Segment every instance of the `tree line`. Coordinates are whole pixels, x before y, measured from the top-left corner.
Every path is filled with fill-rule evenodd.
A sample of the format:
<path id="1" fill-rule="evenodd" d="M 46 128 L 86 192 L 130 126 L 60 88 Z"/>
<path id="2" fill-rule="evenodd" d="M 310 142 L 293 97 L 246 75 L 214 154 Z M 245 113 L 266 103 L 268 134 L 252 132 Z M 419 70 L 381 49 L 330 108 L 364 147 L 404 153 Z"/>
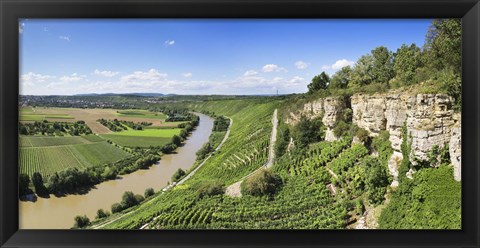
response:
<path id="1" fill-rule="evenodd" d="M 447 93 L 455 99 L 455 107 L 458 111 L 461 107 L 461 19 L 437 19 L 432 21 L 427 33 L 424 46 L 420 48 L 415 44 L 404 44 L 394 52 L 383 46 L 375 47 L 371 52 L 360 57 L 353 66 L 345 66 L 330 77 L 325 71 L 314 77 L 308 87 L 309 95 L 314 93 L 323 95 L 336 94 L 350 94 L 363 91 L 372 92 L 384 91 L 388 89 L 424 83 L 424 91 L 431 93 L 442 92 Z"/>

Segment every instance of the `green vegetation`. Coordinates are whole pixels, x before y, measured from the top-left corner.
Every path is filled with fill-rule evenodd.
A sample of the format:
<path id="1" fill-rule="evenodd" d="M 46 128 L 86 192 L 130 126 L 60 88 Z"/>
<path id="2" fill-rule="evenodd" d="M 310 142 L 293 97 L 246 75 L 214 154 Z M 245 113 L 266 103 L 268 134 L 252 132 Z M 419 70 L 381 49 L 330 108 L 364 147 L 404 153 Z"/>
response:
<path id="1" fill-rule="evenodd" d="M 153 112 L 146 110 L 134 109 L 130 109 L 132 110 L 123 110 L 117 111 L 117 115 L 121 117 L 136 117 L 140 118 L 159 119 L 165 119 L 168 117 L 164 114 L 159 112 Z"/>
<path id="2" fill-rule="evenodd" d="M 241 191 L 243 195 L 261 196 L 264 195 L 273 195 L 278 189 L 281 186 L 282 182 L 281 178 L 277 175 L 269 170 L 262 169 L 250 177 L 244 180 L 241 185 Z"/>
<path id="3" fill-rule="evenodd" d="M 385 229 L 461 229 L 461 183 L 454 180 L 452 168 L 445 166 L 441 166 L 437 168 L 423 168 L 416 173 L 414 180 L 406 179 L 401 182 L 399 187 L 393 193 L 391 201 L 382 212 L 379 219 L 380 228 Z"/>
<path id="4" fill-rule="evenodd" d="M 40 122 L 48 120 L 59 120 L 72 119 L 74 118 L 67 114 L 37 114 L 31 111 L 27 112 L 23 111 L 20 111 L 19 120 L 19 121 L 24 122 L 32 122 L 30 121 Z"/>
<path id="5" fill-rule="evenodd" d="M 90 221 L 88 217 L 84 215 L 85 216 L 76 216 L 74 220 L 75 221 L 74 228 L 83 228 L 89 225 L 90 223 Z"/>
<path id="6" fill-rule="evenodd" d="M 147 188 L 144 193 L 144 197 L 147 198 L 155 194 L 155 192 L 153 188 Z"/>
<path id="7" fill-rule="evenodd" d="M 213 131 L 219 131 L 219 132 L 223 131 L 227 131 L 229 125 L 229 121 L 230 122 L 228 118 L 221 116 L 219 116 L 215 118 L 214 123 Z"/>
<path id="8" fill-rule="evenodd" d="M 37 136 L 20 136 L 19 141 L 20 147 L 39 147 L 58 146 L 62 146 L 80 144 L 91 144 L 91 143 L 104 141 L 103 139 L 95 135 L 88 135 L 84 136 L 69 136 L 59 137 Z"/>
<path id="9" fill-rule="evenodd" d="M 152 147 L 163 146 L 169 143 L 171 140 L 170 138 L 162 137 L 158 137 L 136 136 L 132 136 L 112 134 L 103 134 L 100 136 L 115 143 L 121 146 L 128 147 Z"/>
<path id="10" fill-rule="evenodd" d="M 61 136 L 67 135 L 74 136 L 85 135 L 92 134 L 92 132 L 88 126 L 82 121 L 78 121 L 74 123 L 58 122 L 50 122 L 46 121 L 41 122 L 27 123 L 19 123 L 19 134 L 24 135 L 38 135 Z"/>
<path id="11" fill-rule="evenodd" d="M 130 154 L 103 141 L 89 144 L 79 144 L 60 146 L 26 147 L 20 147 L 20 173 L 31 175 L 35 172 L 39 172 L 44 176 L 49 176 L 56 172 L 69 168 L 83 168 L 96 166 L 111 163 L 131 156 Z"/>
<path id="12" fill-rule="evenodd" d="M 171 180 L 174 182 L 177 182 L 186 175 L 185 171 L 179 168 L 172 176 Z"/>
<path id="13" fill-rule="evenodd" d="M 416 91 L 428 93 L 447 93 L 455 99 L 455 109 L 460 111 L 461 105 L 461 19 L 436 19 L 432 23 L 427 34 L 424 47 L 420 48 L 413 44 L 404 44 L 394 52 L 383 46 L 376 47 L 371 52 L 360 57 L 353 67 L 344 67 L 335 73 L 331 78 L 324 72 L 314 77 L 308 86 L 310 98 L 315 98 L 336 95 L 350 95 L 360 92 L 371 93 L 382 92 L 394 88 L 411 86 L 416 87 Z"/>

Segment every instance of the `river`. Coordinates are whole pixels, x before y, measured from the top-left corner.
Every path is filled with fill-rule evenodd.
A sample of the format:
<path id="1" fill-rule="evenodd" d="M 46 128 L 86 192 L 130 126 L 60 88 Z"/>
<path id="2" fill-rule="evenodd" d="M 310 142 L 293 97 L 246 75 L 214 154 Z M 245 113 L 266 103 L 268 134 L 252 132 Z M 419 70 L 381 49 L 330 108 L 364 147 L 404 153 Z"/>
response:
<path id="1" fill-rule="evenodd" d="M 37 202 L 25 201 L 19 201 L 19 229 L 67 229 L 72 227 L 74 223 L 74 217 L 78 215 L 86 215 L 92 220 L 95 218 L 97 210 L 101 208 L 109 211 L 112 204 L 121 201 L 122 194 L 126 191 L 131 191 L 137 194 L 143 195 L 146 188 L 152 187 L 157 191 L 165 187 L 168 181 L 171 181 L 171 177 L 178 168 L 189 169 L 194 163 L 196 159 L 196 152 L 207 142 L 213 127 L 213 119 L 200 113 L 195 113 L 201 117 L 199 125 L 188 138 L 184 146 L 177 149 L 175 154 L 164 155 L 158 163 L 146 170 L 139 170 L 133 173 L 127 175 L 123 175 L 121 179 L 107 181 L 97 185 L 86 194 L 70 195 L 63 197 L 57 197 L 51 194 L 49 198 L 37 198 Z"/>

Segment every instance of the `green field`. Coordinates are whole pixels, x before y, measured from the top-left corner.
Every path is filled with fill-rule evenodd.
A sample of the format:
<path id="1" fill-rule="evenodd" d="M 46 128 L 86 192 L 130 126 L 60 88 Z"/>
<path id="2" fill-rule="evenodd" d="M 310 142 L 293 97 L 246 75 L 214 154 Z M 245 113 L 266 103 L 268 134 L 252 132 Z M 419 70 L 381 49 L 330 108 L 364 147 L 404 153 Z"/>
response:
<path id="1" fill-rule="evenodd" d="M 32 112 L 30 112 L 20 111 L 19 120 L 22 121 L 42 121 L 48 119 L 52 120 L 53 119 L 63 120 L 70 119 L 74 119 L 73 117 L 67 114 L 36 114 Z"/>
<path id="2" fill-rule="evenodd" d="M 123 117 L 133 117 L 146 118 L 161 119 L 165 119 L 168 117 L 164 114 L 159 112 L 153 112 L 146 110 L 138 110 L 134 109 L 132 110 L 125 110 L 117 111 L 117 115 Z"/>
<path id="3" fill-rule="evenodd" d="M 153 129 L 137 130 L 133 130 L 129 128 L 129 130 L 127 130 L 110 134 L 104 134 L 100 136 L 104 138 L 112 141 L 117 144 L 121 146 L 132 147 L 143 147 L 158 146 L 162 146 L 170 142 L 173 135 L 178 135 L 182 129 L 177 128 L 171 129 Z"/>
<path id="4" fill-rule="evenodd" d="M 143 147 L 158 146 L 162 146 L 170 142 L 172 138 L 168 137 L 157 137 L 137 136 L 133 136 L 113 134 L 104 134 L 100 136 L 111 141 L 121 146 L 130 147 Z"/>
<path id="5" fill-rule="evenodd" d="M 181 129 L 177 128 L 175 129 L 155 129 L 137 130 L 133 130 L 131 129 L 115 133 L 115 135 L 124 136 L 146 137 L 154 137 L 169 138 L 180 133 Z"/>
<path id="6" fill-rule="evenodd" d="M 20 136 L 19 141 L 20 147 L 35 147 L 56 146 L 70 145 L 79 144 L 86 144 L 94 142 L 99 142 L 104 140 L 96 135 L 87 135 L 85 136 L 71 136 L 59 137 L 37 136 Z"/>
<path id="7" fill-rule="evenodd" d="M 35 172 L 39 172 L 45 177 L 64 169 L 72 167 L 83 168 L 110 163 L 130 156 L 130 154 L 104 141 L 105 142 L 99 142 L 87 144 L 79 144 L 60 146 L 30 147 L 21 147 L 19 152 L 20 154 L 20 173 L 31 175 Z"/>

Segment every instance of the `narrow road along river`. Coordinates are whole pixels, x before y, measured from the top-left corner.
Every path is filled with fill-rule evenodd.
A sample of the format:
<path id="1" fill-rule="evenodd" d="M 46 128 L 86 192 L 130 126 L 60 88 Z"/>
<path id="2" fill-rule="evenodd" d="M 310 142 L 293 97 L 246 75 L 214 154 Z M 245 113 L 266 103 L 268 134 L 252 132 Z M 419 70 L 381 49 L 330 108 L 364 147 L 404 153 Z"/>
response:
<path id="1" fill-rule="evenodd" d="M 164 155 L 158 164 L 153 165 L 149 170 L 140 170 L 130 174 L 121 176 L 122 179 L 108 181 L 97 185 L 90 191 L 86 194 L 80 195 L 69 195 L 59 198 L 52 195 L 47 199 L 38 197 L 36 202 L 20 201 L 19 206 L 19 229 L 65 229 L 73 226 L 75 216 L 86 214 L 92 221 L 95 217 L 96 211 L 101 208 L 109 211 L 112 204 L 116 202 L 120 202 L 122 196 L 125 191 L 131 191 L 137 194 L 143 195 L 146 188 L 152 187 L 157 191 L 165 187 L 173 174 L 179 168 L 186 170 L 192 166 L 196 159 L 196 152 L 207 142 L 213 127 L 213 119 L 203 114 L 195 113 L 200 116 L 200 121 L 199 125 L 188 138 L 185 145 L 177 149 L 175 154 Z"/>

